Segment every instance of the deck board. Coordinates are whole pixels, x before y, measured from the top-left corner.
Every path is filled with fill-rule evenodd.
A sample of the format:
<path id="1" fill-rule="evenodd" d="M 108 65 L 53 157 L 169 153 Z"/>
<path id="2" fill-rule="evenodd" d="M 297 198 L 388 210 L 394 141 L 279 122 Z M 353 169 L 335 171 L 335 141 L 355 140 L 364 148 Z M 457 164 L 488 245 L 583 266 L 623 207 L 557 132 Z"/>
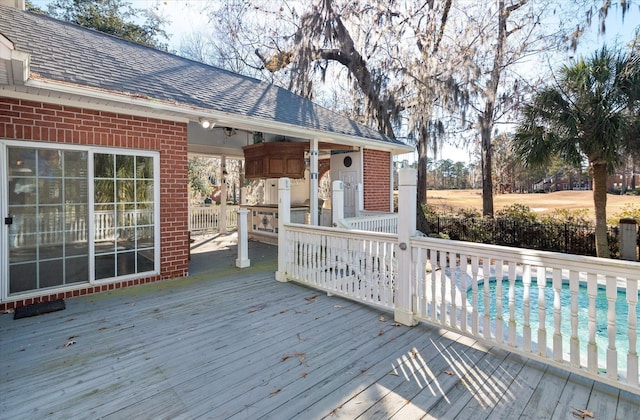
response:
<path id="1" fill-rule="evenodd" d="M 3 418 L 234 418 L 366 419 L 469 418 L 570 418 L 573 407 L 594 411 L 596 418 L 633 418 L 640 409 L 640 397 L 495 348 L 486 348 L 475 340 L 425 324 L 414 327 L 394 326 L 393 314 L 290 283 L 276 283 L 272 270 L 224 270 L 222 275 L 211 272 L 176 281 L 168 281 L 67 300 L 67 310 L 14 321 L 9 313 L 0 317 L 0 412 Z"/>

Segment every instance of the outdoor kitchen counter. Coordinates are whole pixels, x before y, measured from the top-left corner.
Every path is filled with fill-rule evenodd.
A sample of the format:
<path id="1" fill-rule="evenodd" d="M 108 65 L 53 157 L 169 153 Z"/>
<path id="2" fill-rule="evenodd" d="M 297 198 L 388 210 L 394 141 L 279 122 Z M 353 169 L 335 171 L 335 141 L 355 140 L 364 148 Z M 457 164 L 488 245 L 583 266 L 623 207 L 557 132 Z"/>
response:
<path id="1" fill-rule="evenodd" d="M 254 205 L 242 205 L 241 208 L 245 208 L 249 210 L 247 217 L 248 233 L 251 238 L 267 242 L 272 242 L 277 240 L 278 217 L 278 204 L 256 204 Z M 306 215 L 309 211 L 309 207 L 304 205 L 291 205 L 291 223 L 305 223 Z"/>

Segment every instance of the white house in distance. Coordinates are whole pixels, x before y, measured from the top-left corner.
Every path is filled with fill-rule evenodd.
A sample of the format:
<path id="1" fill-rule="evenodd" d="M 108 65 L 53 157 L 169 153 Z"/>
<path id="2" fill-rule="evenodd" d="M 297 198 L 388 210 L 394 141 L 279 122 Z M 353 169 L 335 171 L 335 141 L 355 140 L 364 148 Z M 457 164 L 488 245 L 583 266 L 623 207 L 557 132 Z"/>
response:
<path id="1" fill-rule="evenodd" d="M 0 0 L 0 205 L 4 221 L 0 229 L 0 310 L 188 275 L 188 210 L 187 161 L 189 153 L 245 159 L 246 177 L 275 178 L 286 176 L 296 180 L 307 168 L 309 197 L 307 203 L 312 223 L 318 223 L 317 186 L 320 175 L 330 169 L 334 179 L 342 179 L 347 187 L 363 185 L 364 210 L 392 211 L 392 155 L 411 152 L 413 148 L 271 84 L 129 42 L 76 25 L 25 11 L 23 0 Z M 353 206 L 346 191 L 345 202 Z"/>

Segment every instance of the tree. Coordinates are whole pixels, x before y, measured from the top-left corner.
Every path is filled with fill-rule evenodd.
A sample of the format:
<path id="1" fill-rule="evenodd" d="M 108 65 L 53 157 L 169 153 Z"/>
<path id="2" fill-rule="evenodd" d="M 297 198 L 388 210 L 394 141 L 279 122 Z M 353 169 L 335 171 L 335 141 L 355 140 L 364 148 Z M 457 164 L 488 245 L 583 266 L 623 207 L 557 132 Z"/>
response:
<path id="1" fill-rule="evenodd" d="M 346 88 L 346 94 L 334 96 L 351 100 L 338 110 L 392 137 L 405 137 L 416 144 L 418 153 L 418 210 L 426 200 L 428 151 L 436 157 L 439 144 L 455 131 L 482 140 L 483 206 L 487 215 L 493 214 L 492 161 L 492 141 L 497 123 L 508 122 L 507 117 L 515 112 L 520 101 L 543 76 L 538 74 L 532 81 L 530 71 L 518 75 L 518 70 L 534 68 L 530 58 L 547 50 L 558 51 L 561 46 L 575 43 L 583 31 L 585 10 L 588 22 L 594 14 L 592 8 L 599 0 L 576 0 L 569 2 L 517 0 L 497 0 L 484 2 L 401 0 L 376 1 L 318 0 L 311 2 L 252 2 L 248 0 L 231 0 L 226 7 L 218 6 L 212 17 L 229 42 L 218 43 L 219 58 L 230 65 L 245 63 L 250 72 L 260 71 L 280 83 L 289 78 L 288 88 L 315 101 L 319 84 L 321 89 Z M 426 228 L 424 215 L 418 211 L 418 229 Z M 612 2 L 606 1 L 597 16 L 605 16 Z M 260 61 L 257 66 L 250 56 L 251 50 Z M 620 0 L 624 13 L 630 1 Z M 256 19 L 255 10 L 263 14 L 262 19 Z M 469 111 L 473 111 L 473 119 L 466 118 Z"/>
<path id="2" fill-rule="evenodd" d="M 167 50 L 167 45 L 159 40 L 168 38 L 163 28 L 165 20 L 150 10 L 133 8 L 130 3 L 120 0 L 56 0 L 48 5 L 48 15 L 127 40 L 154 48 L 163 50 Z M 143 15 L 145 19 L 143 24 L 136 23 L 136 19 Z M 38 12 L 43 12 L 30 4 L 30 8 Z"/>
<path id="3" fill-rule="evenodd" d="M 634 147 L 634 132 L 640 118 L 638 111 L 640 104 L 640 55 L 636 50 L 629 53 L 611 51 L 604 47 L 587 59 L 580 59 L 560 69 L 556 85 L 542 90 L 535 95 L 531 103 L 524 107 L 523 114 L 514 138 L 515 152 L 522 160 L 525 165 L 533 166 L 545 163 L 552 155 L 557 155 L 569 163 L 578 166 L 583 159 L 587 160 L 593 176 L 593 191 L 596 220 L 596 248 L 598 257 L 609 257 L 607 236 L 606 213 L 607 194 L 606 187 L 607 176 L 620 162 L 620 157 Z"/>
<path id="4" fill-rule="evenodd" d="M 209 195 L 213 189 L 212 184 L 210 179 L 210 175 L 213 171 L 210 164 L 206 158 L 198 157 L 193 157 L 188 159 L 188 182 L 192 196 L 199 200 Z"/>
<path id="5" fill-rule="evenodd" d="M 337 74 L 349 81 L 352 87 L 348 90 L 352 111 L 349 115 L 364 123 L 372 125 L 391 138 L 396 138 L 399 132 L 408 133 L 408 137 L 416 140 L 418 148 L 418 193 L 417 200 L 420 204 L 426 201 L 426 157 L 429 143 L 443 134 L 444 124 L 434 118 L 434 106 L 446 107 L 462 98 L 442 92 L 457 90 L 457 85 L 441 67 L 446 66 L 453 67 L 456 63 L 440 61 L 436 54 L 442 39 L 452 1 L 432 2 L 391 0 L 387 2 L 317 0 L 306 12 L 301 14 L 294 33 L 289 37 L 270 37 L 274 40 L 285 39 L 291 42 L 272 46 L 268 52 L 258 52 L 259 57 L 264 57 L 263 66 L 273 72 L 288 69 L 291 75 L 290 89 L 308 98 L 313 98 L 315 83 L 329 77 L 335 82 Z M 417 228 L 428 233 L 428 225 L 419 204 Z M 397 42 L 403 38 L 408 42 Z M 433 142 L 432 149 L 437 150 Z"/>

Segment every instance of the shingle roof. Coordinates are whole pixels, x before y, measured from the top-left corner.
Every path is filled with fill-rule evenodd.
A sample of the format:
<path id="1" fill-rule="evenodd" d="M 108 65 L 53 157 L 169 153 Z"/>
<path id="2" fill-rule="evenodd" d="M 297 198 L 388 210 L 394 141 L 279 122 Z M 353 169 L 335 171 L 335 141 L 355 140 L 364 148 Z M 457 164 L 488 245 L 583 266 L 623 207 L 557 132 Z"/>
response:
<path id="1" fill-rule="evenodd" d="M 92 30 L 42 15 L 22 11 L 0 5 L 0 33 L 14 43 L 16 49 L 31 54 L 31 72 L 48 79 L 101 89 L 126 93 L 216 111 L 224 112 L 333 133 L 398 144 L 403 143 L 387 137 L 377 131 L 331 111 L 275 85 L 123 40 Z"/>

